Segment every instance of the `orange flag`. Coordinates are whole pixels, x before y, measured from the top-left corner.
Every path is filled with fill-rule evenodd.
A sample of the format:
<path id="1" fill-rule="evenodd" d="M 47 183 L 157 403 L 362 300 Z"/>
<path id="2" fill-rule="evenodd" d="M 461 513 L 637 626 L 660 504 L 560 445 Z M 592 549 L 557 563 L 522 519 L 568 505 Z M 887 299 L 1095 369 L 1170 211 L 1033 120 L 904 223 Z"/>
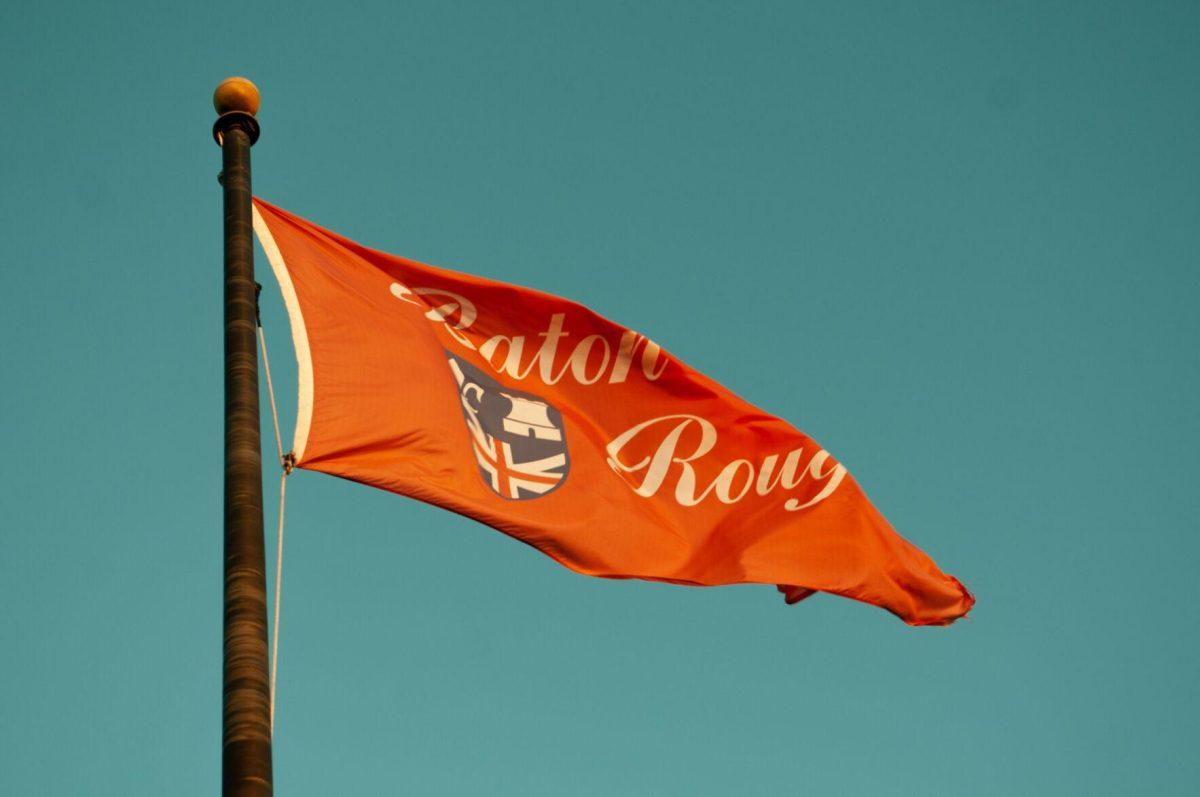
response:
<path id="1" fill-rule="evenodd" d="M 445 270 L 364 247 L 256 198 L 254 227 L 278 279 L 290 318 L 298 362 L 299 404 L 293 452 L 298 466 L 389 490 L 464 514 L 531 545 L 570 569 L 592 576 L 643 579 L 691 585 L 776 584 L 790 603 L 820 590 L 883 607 L 913 625 L 947 624 L 967 613 L 975 600 L 962 584 L 894 531 L 835 457 L 793 426 L 754 407 L 642 336 L 568 300 L 529 289 Z"/>

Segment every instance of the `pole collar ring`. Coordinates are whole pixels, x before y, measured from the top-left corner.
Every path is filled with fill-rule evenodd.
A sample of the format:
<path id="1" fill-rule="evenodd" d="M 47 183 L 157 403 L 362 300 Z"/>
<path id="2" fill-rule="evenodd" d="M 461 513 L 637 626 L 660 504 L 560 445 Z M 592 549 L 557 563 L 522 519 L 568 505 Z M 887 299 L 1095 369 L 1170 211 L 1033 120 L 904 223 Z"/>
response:
<path id="1" fill-rule="evenodd" d="M 229 111 L 219 116 L 213 125 L 213 136 L 218 145 L 223 145 L 223 134 L 231 129 L 237 128 L 241 129 L 247 134 L 252 145 L 258 140 L 260 133 L 260 127 L 254 115 L 243 111 Z"/>

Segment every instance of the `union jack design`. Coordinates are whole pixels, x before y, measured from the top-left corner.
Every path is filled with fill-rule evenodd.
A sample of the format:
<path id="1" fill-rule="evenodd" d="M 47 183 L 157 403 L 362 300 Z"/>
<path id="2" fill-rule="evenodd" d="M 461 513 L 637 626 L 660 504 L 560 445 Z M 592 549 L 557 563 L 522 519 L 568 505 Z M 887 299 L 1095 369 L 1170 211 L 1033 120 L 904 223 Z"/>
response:
<path id="1" fill-rule="evenodd" d="M 473 447 L 480 469 L 490 477 L 490 483 L 494 491 L 507 498 L 517 499 L 523 497 L 522 490 L 540 495 L 556 488 L 566 474 L 558 470 L 565 470 L 566 457 L 562 454 L 528 462 L 514 462 L 512 445 L 488 436 L 491 443 L 490 450 L 473 439 Z"/>
<path id="2" fill-rule="evenodd" d="M 570 469 L 561 413 L 539 397 L 507 389 L 472 365 L 447 353 L 449 365 L 459 387 L 459 397 L 480 475 L 495 493 L 506 499 L 519 500 L 536 498 L 554 490 L 564 481 Z"/>

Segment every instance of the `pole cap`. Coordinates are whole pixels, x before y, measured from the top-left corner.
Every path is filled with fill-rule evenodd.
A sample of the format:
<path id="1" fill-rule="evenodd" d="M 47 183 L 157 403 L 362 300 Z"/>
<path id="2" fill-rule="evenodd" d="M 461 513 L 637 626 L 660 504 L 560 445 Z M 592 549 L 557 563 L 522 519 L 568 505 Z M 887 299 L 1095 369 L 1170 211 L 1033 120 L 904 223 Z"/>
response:
<path id="1" fill-rule="evenodd" d="M 236 127 L 246 133 L 252 145 L 258 140 L 260 132 L 260 127 L 255 115 L 260 107 L 260 95 L 256 86 L 245 77 L 231 77 L 222 81 L 215 90 L 213 97 L 214 106 L 219 115 L 213 127 L 213 136 L 218 145 L 224 146 L 225 133 Z"/>
<path id="2" fill-rule="evenodd" d="M 260 106 L 260 95 L 257 87 L 247 78 L 237 76 L 224 79 L 216 88 L 213 98 L 214 106 L 219 115 L 237 111 L 254 117 Z"/>

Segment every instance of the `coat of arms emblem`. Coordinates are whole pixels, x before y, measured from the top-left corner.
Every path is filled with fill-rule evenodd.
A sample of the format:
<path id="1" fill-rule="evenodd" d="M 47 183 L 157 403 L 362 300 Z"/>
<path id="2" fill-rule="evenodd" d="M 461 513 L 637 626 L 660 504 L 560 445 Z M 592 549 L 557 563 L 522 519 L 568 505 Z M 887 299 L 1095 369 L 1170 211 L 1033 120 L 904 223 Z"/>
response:
<path id="1" fill-rule="evenodd" d="M 505 499 L 520 500 L 536 498 L 552 491 L 564 481 L 570 469 L 562 418 L 560 411 L 536 395 L 508 389 L 467 362 L 447 353 L 449 366 L 457 382 L 459 398 L 480 475 L 493 491 Z"/>

